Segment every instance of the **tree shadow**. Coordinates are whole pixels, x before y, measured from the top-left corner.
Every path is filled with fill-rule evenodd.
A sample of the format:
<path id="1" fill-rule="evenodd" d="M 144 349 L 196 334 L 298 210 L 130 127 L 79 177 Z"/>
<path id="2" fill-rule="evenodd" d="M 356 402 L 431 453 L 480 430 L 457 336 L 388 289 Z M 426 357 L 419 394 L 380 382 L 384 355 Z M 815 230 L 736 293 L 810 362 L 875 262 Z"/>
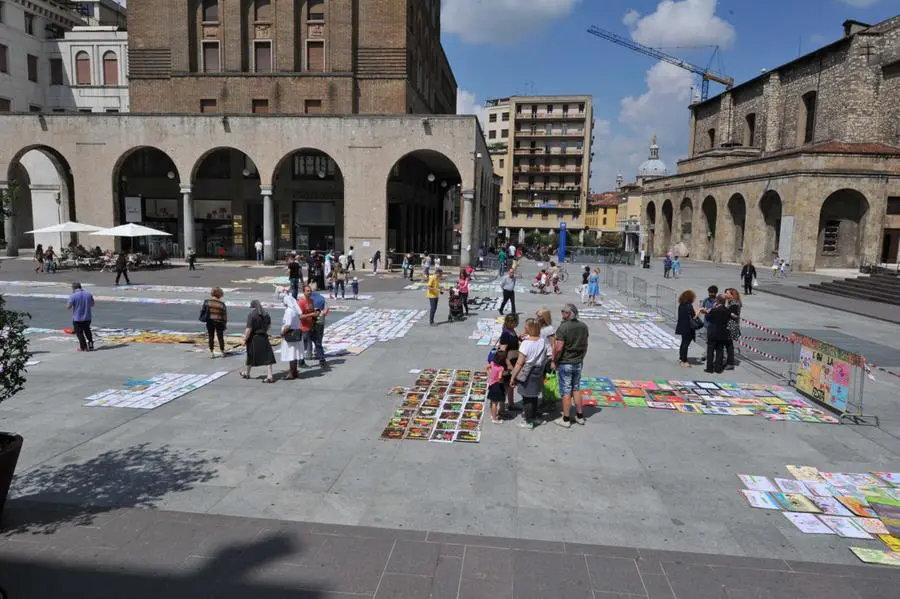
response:
<path id="1" fill-rule="evenodd" d="M 176 449 L 168 446 L 152 447 L 148 442 L 128 448 L 108 451 L 81 463 L 41 466 L 16 477 L 11 488 L 11 496 L 3 515 L 2 528 L 5 534 L 25 533 L 52 534 L 64 525 L 90 525 L 100 513 L 117 508 L 153 508 L 165 495 L 192 490 L 193 486 L 214 480 L 220 458 L 206 458 L 203 451 L 191 451 Z M 36 503 L 63 504 L 53 509 L 16 509 L 21 505 Z"/>

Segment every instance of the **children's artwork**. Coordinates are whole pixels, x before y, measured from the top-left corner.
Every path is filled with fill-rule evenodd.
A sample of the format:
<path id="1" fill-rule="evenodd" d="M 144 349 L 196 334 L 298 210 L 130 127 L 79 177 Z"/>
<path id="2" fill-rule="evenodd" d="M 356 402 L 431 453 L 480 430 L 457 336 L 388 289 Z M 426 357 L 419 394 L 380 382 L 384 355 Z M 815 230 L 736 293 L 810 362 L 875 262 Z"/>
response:
<path id="1" fill-rule="evenodd" d="M 785 512 L 781 513 L 802 532 L 806 534 L 836 534 L 833 530 L 813 514 Z"/>
<path id="2" fill-rule="evenodd" d="M 647 322 L 641 323 L 609 322 L 607 326 L 611 332 L 620 338 L 628 345 L 633 348 L 650 349 L 678 349 L 681 341 L 670 332 L 663 329 L 656 324 Z"/>
<path id="3" fill-rule="evenodd" d="M 483 318 L 477 320 L 475 330 L 469 338 L 477 340 L 476 345 L 483 346 L 491 346 L 495 345 L 502 331 L 502 317 L 500 318 Z"/>
<path id="4" fill-rule="evenodd" d="M 853 521 L 868 533 L 875 535 L 888 535 L 889 533 L 884 523 L 880 520 L 876 518 L 868 518 L 854 517 Z"/>
<path id="5" fill-rule="evenodd" d="M 851 518 L 837 516 L 819 515 L 819 519 L 840 536 L 845 538 L 872 539 L 871 535 L 863 529 Z"/>
<path id="6" fill-rule="evenodd" d="M 810 466 L 787 465 L 786 468 L 796 479 L 805 482 L 825 482 L 817 469 Z"/>
<path id="7" fill-rule="evenodd" d="M 468 300 L 469 309 L 487 312 L 493 312 L 498 311 L 502 302 L 502 297 L 481 296 L 479 297 L 470 297 Z"/>
<path id="8" fill-rule="evenodd" d="M 887 534 L 879 534 L 878 537 L 887 547 L 889 551 L 894 552 L 900 552 L 900 538 Z"/>
<path id="9" fill-rule="evenodd" d="M 810 493 L 806 487 L 801 481 L 792 479 L 778 478 L 774 478 L 775 483 L 783 493 L 792 493 L 805 495 L 809 495 Z"/>
<path id="10" fill-rule="evenodd" d="M 759 491 L 742 489 L 741 492 L 744 495 L 751 507 L 764 509 L 779 510 L 780 508 L 771 496 L 767 493 L 763 491 Z"/>
<path id="11" fill-rule="evenodd" d="M 880 478 L 884 481 L 895 487 L 900 487 L 900 473 L 882 472 L 873 472 L 874 475 Z"/>
<path id="12" fill-rule="evenodd" d="M 835 493 L 835 491 L 831 485 L 825 482 L 806 481 L 804 484 L 807 488 L 814 496 L 825 497 L 832 497 Z"/>
<path id="13" fill-rule="evenodd" d="M 414 310 L 375 309 L 364 307 L 354 313 L 326 326 L 323 342 L 327 355 L 345 352 L 356 355 L 375 344 L 381 342 L 385 342 L 404 337 L 416 322 L 424 316 L 425 311 Z"/>
<path id="14" fill-rule="evenodd" d="M 773 499 L 785 510 L 793 512 L 810 513 L 821 513 L 821 510 L 806 496 L 794 493 L 781 493 L 777 492 L 772 494 Z"/>
<path id="15" fill-rule="evenodd" d="M 880 499 L 873 499 L 870 503 L 871 508 L 874 510 L 877 516 L 885 525 L 891 535 L 900 537 L 900 501 L 887 501 Z"/>
<path id="16" fill-rule="evenodd" d="M 739 474 L 738 476 L 748 490 L 767 492 L 778 492 L 778 490 L 766 476 L 758 476 L 743 474 Z"/>
<path id="17" fill-rule="evenodd" d="M 124 389 L 109 389 L 86 398 L 85 407 L 121 407 L 141 409 L 154 409 L 208 384 L 226 375 L 228 372 L 217 372 L 209 375 L 199 374 L 165 373 L 144 381 L 127 380 Z"/>
<path id="18" fill-rule="evenodd" d="M 809 499 L 826 515 L 842 516 L 849 517 L 854 515 L 848 509 L 835 498 L 828 496 L 813 496 Z"/>
<path id="19" fill-rule="evenodd" d="M 205 300 L 201 298 L 173 298 L 137 297 L 94 295 L 95 302 L 165 305 L 188 305 L 201 306 Z M 38 293 L 5 293 L 4 296 L 13 297 L 44 299 L 50 299 L 64 301 L 68 299 L 70 295 L 64 294 Z M 230 309 L 236 311 L 243 309 L 249 310 L 249 301 L 225 300 L 226 306 Z M 268 310 L 284 310 L 283 302 L 260 302 L 261 306 Z"/>
<path id="20" fill-rule="evenodd" d="M 847 411 L 849 401 L 853 367 L 861 367 L 864 363 L 864 358 L 818 340 L 794 333 L 794 337 L 800 342 L 800 353 L 795 386 L 798 391 L 839 411 Z"/>
<path id="21" fill-rule="evenodd" d="M 890 566 L 900 566 L 900 552 L 889 552 L 878 549 L 863 548 L 857 547 L 851 547 L 850 549 L 863 563 Z"/>
<path id="22" fill-rule="evenodd" d="M 850 511 L 857 516 L 869 518 L 878 517 L 878 514 L 872 508 L 868 506 L 866 500 L 857 498 L 857 497 L 842 495 L 835 498 L 846 507 Z"/>
<path id="23" fill-rule="evenodd" d="M 201 293 L 206 294 L 210 292 L 210 287 L 166 285 L 130 284 L 116 288 L 126 292 L 136 291 L 145 292 L 178 293 Z M 249 290 L 249 288 L 227 287 L 221 288 L 224 293 L 231 293 Z"/>

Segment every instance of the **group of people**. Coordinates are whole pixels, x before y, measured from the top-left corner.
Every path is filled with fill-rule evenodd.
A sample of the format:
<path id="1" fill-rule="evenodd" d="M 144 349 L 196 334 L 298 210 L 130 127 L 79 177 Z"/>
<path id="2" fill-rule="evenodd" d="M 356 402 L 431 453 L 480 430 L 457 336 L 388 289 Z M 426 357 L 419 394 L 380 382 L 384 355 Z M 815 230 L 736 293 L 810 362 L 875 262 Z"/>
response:
<path id="1" fill-rule="evenodd" d="M 338 298 L 338 292 L 343 300 L 346 296 L 346 290 L 350 269 L 356 270 L 352 255 L 341 253 L 336 257 L 333 250 L 323 254 L 313 249 L 305 260 L 307 268 L 306 284 L 311 286 L 315 284 L 317 290 L 321 291 L 327 288 L 331 299 Z M 304 285 L 303 268 L 304 258 L 295 251 L 287 258 L 287 267 L 290 293 L 295 300 L 300 294 L 300 288 Z M 354 298 L 358 297 L 359 283 L 357 278 L 353 277 L 350 281 L 351 292 Z M 351 245 L 351 254 L 353 250 Z"/>
<path id="2" fill-rule="evenodd" d="M 679 278 L 681 273 L 681 263 L 678 255 L 673 256 L 671 252 L 666 254 L 663 261 L 664 271 L 664 278 Z"/>
<path id="3" fill-rule="evenodd" d="M 573 421 L 581 425 L 585 424 L 580 388 L 582 365 L 587 352 L 589 333 L 588 326 L 578 320 L 578 309 L 572 304 L 565 304 L 561 309 L 562 323 L 554 330 L 550 311 L 545 308 L 538 309 L 534 317 L 526 320 L 521 335 L 515 330 L 519 325 L 519 317 L 515 313 L 505 316 L 502 332 L 495 347 L 489 354 L 486 369 L 488 376 L 488 396 L 492 423 L 502 424 L 506 415 L 523 410 L 515 403 L 515 392 L 519 392 L 524 409 L 522 427 L 534 430 L 540 423 L 539 399 L 544 391 L 546 374 L 556 372 L 562 404 L 561 415 L 553 422 L 564 428 L 570 428 Z M 574 405 L 575 411 L 574 420 L 570 411 Z"/>
<path id="4" fill-rule="evenodd" d="M 550 261 L 550 267 L 539 270 L 534 282 L 532 284 L 535 293 L 544 294 L 549 294 L 551 287 L 555 294 L 561 293 L 559 285 L 560 276 L 559 275 L 559 269 L 554 261 Z"/>
<path id="5" fill-rule="evenodd" d="M 675 334 L 682 336 L 679 352 L 679 362 L 682 367 L 692 367 L 687 356 L 690 343 L 696 341 L 696 332 L 704 329 L 707 343 L 705 373 L 721 373 L 725 370 L 733 370 L 736 366 L 734 344 L 741 336 L 741 320 L 742 302 L 740 294 L 736 288 L 727 288 L 722 295 L 716 285 L 708 287 L 708 296 L 696 306 L 697 296 L 691 289 L 683 291 L 678 300 L 677 320 Z"/>

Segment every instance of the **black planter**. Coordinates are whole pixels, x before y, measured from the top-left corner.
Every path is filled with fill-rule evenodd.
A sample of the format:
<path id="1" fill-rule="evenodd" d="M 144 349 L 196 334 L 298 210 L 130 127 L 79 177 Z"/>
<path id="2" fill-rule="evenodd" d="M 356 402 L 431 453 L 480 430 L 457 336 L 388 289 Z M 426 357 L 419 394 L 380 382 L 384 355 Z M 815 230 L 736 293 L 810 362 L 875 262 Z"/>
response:
<path id="1" fill-rule="evenodd" d="M 0 432 L 0 517 L 2 517 L 3 510 L 21 450 L 23 442 L 23 437 L 15 434 Z"/>

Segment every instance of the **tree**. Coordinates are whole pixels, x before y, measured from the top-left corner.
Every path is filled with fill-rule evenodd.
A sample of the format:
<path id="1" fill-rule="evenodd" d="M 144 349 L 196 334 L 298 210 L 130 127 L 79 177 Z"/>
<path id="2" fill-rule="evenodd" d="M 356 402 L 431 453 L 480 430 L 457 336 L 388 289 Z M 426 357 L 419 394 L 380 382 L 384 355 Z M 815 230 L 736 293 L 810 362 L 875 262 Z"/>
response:
<path id="1" fill-rule="evenodd" d="M 24 387 L 26 380 L 26 363 L 32 357 L 28 349 L 28 340 L 25 333 L 26 325 L 26 319 L 30 319 L 30 314 L 5 309 L 5 298 L 0 294 L 0 403 L 13 396 Z"/>
<path id="2" fill-rule="evenodd" d="M 0 218 L 5 218 L 13 213 L 13 204 L 18 199 L 19 193 L 19 184 L 13 181 L 10 181 L 6 190 L 0 190 Z"/>

